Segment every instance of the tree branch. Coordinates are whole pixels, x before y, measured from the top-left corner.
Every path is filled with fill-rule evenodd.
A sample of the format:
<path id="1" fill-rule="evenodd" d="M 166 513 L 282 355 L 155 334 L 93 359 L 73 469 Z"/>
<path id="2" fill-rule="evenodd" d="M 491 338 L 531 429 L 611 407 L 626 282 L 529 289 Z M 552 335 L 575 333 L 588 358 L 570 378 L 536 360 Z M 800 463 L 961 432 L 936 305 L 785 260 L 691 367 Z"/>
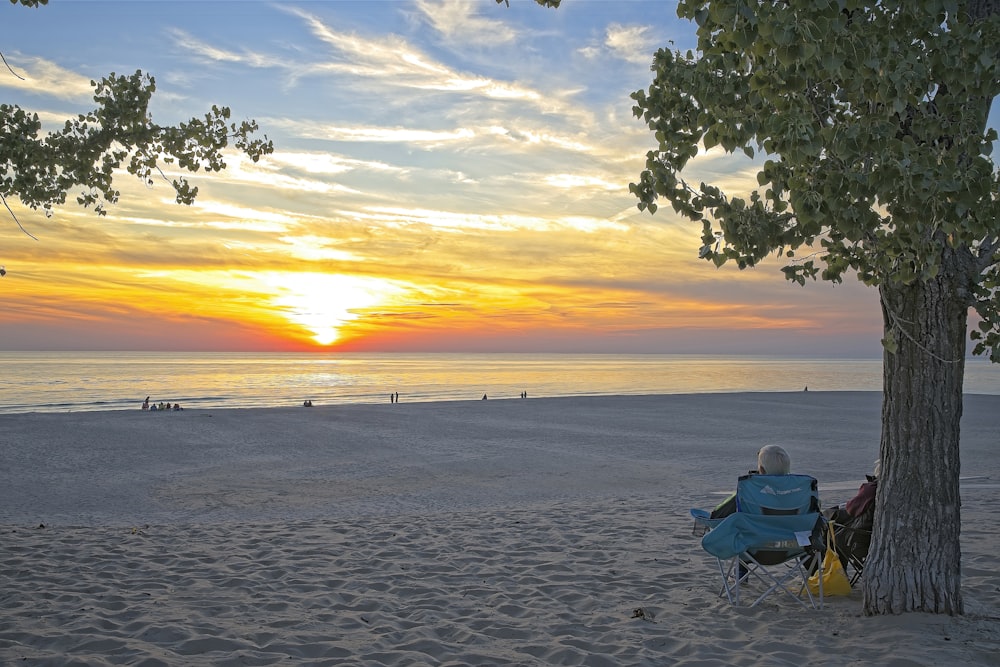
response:
<path id="1" fill-rule="evenodd" d="M 13 75 L 17 78 L 23 81 L 26 80 L 25 78 L 16 73 L 8 63 L 2 53 L 0 51 L 0 59 L 10 72 Z"/>
<path id="2" fill-rule="evenodd" d="M 963 358 L 953 359 L 946 359 L 938 355 L 916 340 L 903 325 L 903 323 L 912 324 L 912 323 L 898 316 L 891 307 L 886 307 L 885 311 L 891 321 L 891 326 L 890 331 L 898 331 L 916 347 L 932 358 L 942 363 L 950 364 L 954 364 L 962 362 Z"/>
<path id="3" fill-rule="evenodd" d="M 0 193 L 0 198 L 13 219 L 18 226 L 22 232 L 34 240 L 39 240 L 35 236 L 28 232 L 21 224 L 7 202 L 5 197 Z"/>
<path id="4" fill-rule="evenodd" d="M 975 261 L 977 272 L 980 274 L 995 263 L 996 259 L 994 256 L 997 251 L 998 238 L 995 236 L 984 239 L 977 248 L 978 254 Z"/>

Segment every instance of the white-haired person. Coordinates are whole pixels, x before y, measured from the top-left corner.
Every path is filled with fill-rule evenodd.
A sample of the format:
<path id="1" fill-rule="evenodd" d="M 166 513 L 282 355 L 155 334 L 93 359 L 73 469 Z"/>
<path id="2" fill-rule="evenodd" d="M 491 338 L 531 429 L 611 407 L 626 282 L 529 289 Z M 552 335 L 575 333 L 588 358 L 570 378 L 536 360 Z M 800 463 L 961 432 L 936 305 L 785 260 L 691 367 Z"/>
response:
<path id="1" fill-rule="evenodd" d="M 762 447 L 758 452 L 756 470 L 749 470 L 750 474 L 786 475 L 791 473 L 791 460 L 789 454 L 781 447 L 773 444 Z M 713 519 L 723 518 L 732 514 L 736 511 L 736 497 L 734 493 L 714 509 L 709 516 Z"/>

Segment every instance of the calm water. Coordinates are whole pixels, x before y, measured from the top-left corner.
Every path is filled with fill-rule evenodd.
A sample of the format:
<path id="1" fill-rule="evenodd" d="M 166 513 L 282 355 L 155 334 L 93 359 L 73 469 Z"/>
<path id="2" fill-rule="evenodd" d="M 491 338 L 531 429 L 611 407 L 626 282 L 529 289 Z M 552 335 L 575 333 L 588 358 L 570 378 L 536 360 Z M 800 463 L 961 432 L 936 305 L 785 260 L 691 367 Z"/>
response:
<path id="1" fill-rule="evenodd" d="M 525 390 L 529 398 L 576 395 L 645 394 L 757 391 L 844 390 L 881 390 L 881 360 L 807 359 L 670 355 L 435 354 L 309 355 L 304 354 L 0 352 L 0 413 L 136 409 L 148 394 L 153 402 L 179 402 L 186 407 L 266 407 L 299 405 L 308 398 L 316 405 L 388 402 L 390 392 L 399 392 L 400 401 L 478 400 L 486 393 L 491 399 L 516 398 Z M 965 387 L 967 393 L 1000 394 L 1000 368 L 978 359 L 967 363 Z"/>

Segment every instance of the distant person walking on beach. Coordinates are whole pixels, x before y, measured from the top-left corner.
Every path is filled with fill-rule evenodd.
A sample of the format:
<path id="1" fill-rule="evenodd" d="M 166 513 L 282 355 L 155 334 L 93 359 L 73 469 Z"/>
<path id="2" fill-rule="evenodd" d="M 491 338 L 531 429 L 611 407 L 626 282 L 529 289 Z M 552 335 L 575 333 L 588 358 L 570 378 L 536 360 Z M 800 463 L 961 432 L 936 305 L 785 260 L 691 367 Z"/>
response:
<path id="1" fill-rule="evenodd" d="M 487 396 L 484 392 L 484 394 L 481 400 L 487 400 Z"/>

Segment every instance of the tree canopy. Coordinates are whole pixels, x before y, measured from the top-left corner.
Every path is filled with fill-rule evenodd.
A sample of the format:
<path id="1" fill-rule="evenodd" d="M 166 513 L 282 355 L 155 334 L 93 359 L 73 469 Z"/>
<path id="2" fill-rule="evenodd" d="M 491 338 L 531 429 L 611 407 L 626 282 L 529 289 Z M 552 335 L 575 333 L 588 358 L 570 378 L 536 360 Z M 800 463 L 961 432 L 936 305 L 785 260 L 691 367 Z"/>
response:
<path id="1" fill-rule="evenodd" d="M 93 82 L 95 109 L 67 120 L 60 129 L 43 134 L 39 116 L 16 105 L 0 104 L 0 197 L 11 216 L 10 198 L 17 198 L 24 205 L 50 215 L 53 207 L 64 203 L 70 190 L 78 189 L 77 203 L 85 207 L 93 207 L 100 216 L 106 214 L 106 205 L 117 203 L 120 193 L 114 186 L 114 176 L 122 167 L 151 186 L 157 174 L 167 180 L 175 191 L 177 203 L 191 204 L 199 192 L 183 176 L 167 179 L 160 165 L 175 165 L 186 171 L 220 171 L 226 167 L 223 153 L 231 144 L 255 161 L 273 151 L 273 143 L 265 136 L 257 138 L 258 124 L 251 120 L 232 122 L 230 108 L 213 105 L 206 114 L 174 126 L 163 126 L 155 123 L 149 111 L 149 103 L 156 89 L 155 77 L 137 71 L 130 75 L 112 74 Z M 46 4 L 46 0 L 10 0 L 31 7 Z M 13 68 L 8 76 L 19 76 Z"/>
<path id="2" fill-rule="evenodd" d="M 997 169 L 989 157 L 998 133 L 986 125 L 991 102 L 1000 92 L 1000 16 L 985 5 L 944 0 L 869 2 L 837 0 L 826 2 L 679 2 L 678 15 L 697 23 L 698 51 L 684 54 L 663 49 L 655 54 L 653 85 L 633 94 L 635 113 L 654 131 L 658 146 L 650 152 L 639 182 L 631 185 L 642 209 L 656 210 L 658 198 L 667 200 L 677 212 L 703 225 L 702 256 L 718 265 L 734 260 L 743 269 L 771 254 L 786 256 L 785 277 L 798 283 L 817 278 L 839 282 L 850 269 L 868 285 L 924 281 L 941 271 L 942 248 L 955 248 L 970 265 L 972 280 L 963 296 L 982 318 L 975 349 L 1000 362 L 1000 266 L 997 253 L 1000 224 Z M 757 187 L 746 196 L 730 196 L 710 184 L 691 185 L 679 175 L 699 150 L 716 148 L 766 158 L 757 176 Z"/>

